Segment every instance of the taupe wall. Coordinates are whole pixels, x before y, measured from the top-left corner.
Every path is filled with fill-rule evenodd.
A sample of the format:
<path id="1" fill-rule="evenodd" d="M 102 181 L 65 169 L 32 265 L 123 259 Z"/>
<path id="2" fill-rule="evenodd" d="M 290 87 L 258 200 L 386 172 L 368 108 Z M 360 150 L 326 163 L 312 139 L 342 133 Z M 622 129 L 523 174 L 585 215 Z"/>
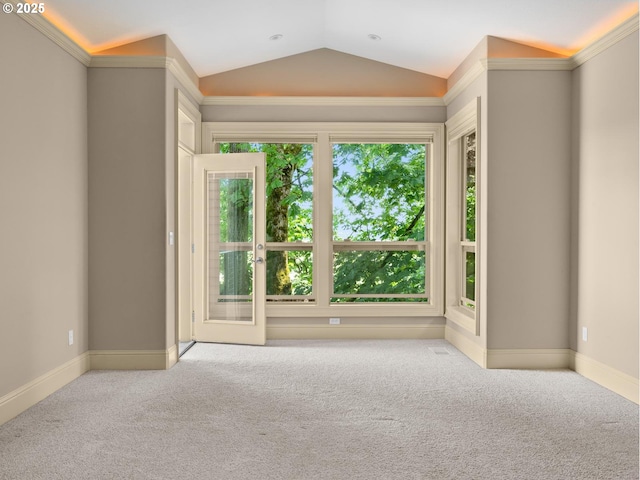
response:
<path id="1" fill-rule="evenodd" d="M 568 348 L 570 220 L 570 179 L 571 72 L 489 71 L 479 77 L 448 105 L 448 119 L 475 98 L 480 97 L 479 243 L 480 336 L 472 336 L 449 321 L 447 325 L 485 349 L 509 349 L 526 348 L 537 349 Z"/>
<path id="2" fill-rule="evenodd" d="M 488 166 L 486 194 L 488 217 L 484 226 L 487 245 L 487 348 L 492 349 L 543 349 L 568 348 L 570 258 L 571 73 L 564 71 L 490 71 L 488 80 L 487 133 Z"/>
<path id="3" fill-rule="evenodd" d="M 37 31 L 15 15 L 1 14 L 0 20 L 0 62 L 2 69 L 0 83 L 0 397 L 14 390 L 87 351 L 88 346 L 87 281 L 87 109 L 86 68 Z M 74 330 L 74 346 L 68 346 L 68 332 Z"/>
<path id="4" fill-rule="evenodd" d="M 424 122 L 443 123 L 446 119 L 446 107 L 442 106 L 429 107 L 383 106 L 371 107 L 347 106 L 209 106 L 205 105 L 200 107 L 203 122 Z"/>
<path id="5" fill-rule="evenodd" d="M 593 359 L 638 378 L 638 164 L 639 160 L 638 139 L 638 31 L 575 70 L 573 74 L 573 154 L 574 168 L 573 199 L 572 310 L 570 332 L 571 348 Z M 582 327 L 588 327 L 588 342 L 581 340 Z"/>
<path id="6" fill-rule="evenodd" d="M 446 93 L 447 84 L 446 79 L 413 71 L 324 48 L 201 78 L 200 87 L 203 94 L 209 96 L 369 96 L 392 97 L 440 97 Z"/>
<path id="7" fill-rule="evenodd" d="M 89 291 L 89 346 L 91 350 L 157 350 L 167 348 L 166 317 L 167 306 L 166 255 L 167 187 L 166 176 L 167 160 L 165 138 L 167 126 L 165 117 L 166 85 L 166 69 L 90 68 L 88 73 L 89 111 L 89 242 L 90 246 Z"/>

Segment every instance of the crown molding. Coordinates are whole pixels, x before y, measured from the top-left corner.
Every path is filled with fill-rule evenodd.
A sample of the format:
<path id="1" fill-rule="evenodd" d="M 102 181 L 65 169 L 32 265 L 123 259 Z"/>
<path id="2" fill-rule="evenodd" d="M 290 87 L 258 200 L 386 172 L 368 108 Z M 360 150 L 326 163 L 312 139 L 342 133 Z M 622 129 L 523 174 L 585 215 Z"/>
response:
<path id="1" fill-rule="evenodd" d="M 448 120 L 445 123 L 447 130 L 447 144 L 457 140 L 464 135 L 473 130 L 478 130 L 478 120 L 480 108 L 480 97 L 476 97 Z M 472 331 L 475 335 L 476 327 L 475 329 L 476 323 L 474 318 Z M 453 315 L 452 317 L 457 317 L 457 315 Z M 452 319 L 456 322 L 455 318 Z"/>
<path id="2" fill-rule="evenodd" d="M 172 59 L 162 56 L 106 56 L 99 55 L 95 56 L 92 56 L 89 66 L 91 68 L 169 68 Z"/>
<path id="3" fill-rule="evenodd" d="M 297 96 L 267 97 L 233 96 L 207 96 L 202 99 L 201 105 L 210 106 L 346 106 L 351 107 L 355 106 L 376 107 L 416 107 L 445 106 L 444 98 L 436 97 L 319 97 Z"/>
<path id="4" fill-rule="evenodd" d="M 448 105 L 461 93 L 486 71 L 485 66 L 482 61 L 478 61 L 470 68 L 464 74 L 447 92 L 443 97 L 445 105 Z"/>
<path id="5" fill-rule="evenodd" d="M 89 66 L 91 59 L 91 55 L 49 21 L 41 14 L 20 14 L 13 12 L 15 14 L 63 49 L 65 51 L 85 66 Z M 14 9 L 17 2 L 0 0 L 0 3 L 13 5 Z"/>
<path id="6" fill-rule="evenodd" d="M 198 104 L 201 104 L 205 97 L 199 89 L 198 85 L 195 84 L 176 59 L 172 58 L 168 58 L 167 61 L 168 65 L 168 69 L 189 94 L 191 95 Z"/>
<path id="7" fill-rule="evenodd" d="M 504 71 L 572 71 L 575 67 L 572 58 L 488 58 L 479 60 L 484 68 L 489 71 L 493 70 Z"/>
<path id="8" fill-rule="evenodd" d="M 494 70 L 530 71 L 534 70 L 547 71 L 571 71 L 583 64 L 600 53 L 611 47 L 639 29 L 639 15 L 635 14 L 613 30 L 569 58 L 484 58 L 475 63 L 447 92 L 443 97 L 445 105 L 449 105 L 452 101 L 485 71 Z"/>
<path id="9" fill-rule="evenodd" d="M 639 29 L 639 16 L 636 12 L 636 14 L 602 37 L 575 54 L 571 58 L 575 69 L 600 53 L 611 47 Z"/>

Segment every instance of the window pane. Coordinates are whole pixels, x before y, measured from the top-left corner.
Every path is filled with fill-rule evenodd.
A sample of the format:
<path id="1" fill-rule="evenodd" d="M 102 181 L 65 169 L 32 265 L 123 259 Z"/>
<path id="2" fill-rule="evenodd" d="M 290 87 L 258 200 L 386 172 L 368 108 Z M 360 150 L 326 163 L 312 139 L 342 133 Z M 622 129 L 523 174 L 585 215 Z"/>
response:
<path id="1" fill-rule="evenodd" d="M 425 295 L 425 252 L 419 251 L 388 251 L 378 250 L 366 251 L 358 250 L 356 251 L 340 251 L 334 253 L 334 282 L 333 289 L 334 295 L 369 295 L 373 294 L 384 295 Z M 399 297 L 394 299 L 380 299 L 363 297 L 357 301 L 398 301 Z M 399 301 L 406 301 L 411 299 L 405 298 Z M 355 301 L 355 299 L 348 299 L 344 301 Z"/>
<path id="2" fill-rule="evenodd" d="M 333 144 L 333 227 L 335 240 L 368 241 L 382 241 L 425 240 L 425 180 L 426 146 L 422 144 Z"/>
<path id="3" fill-rule="evenodd" d="M 218 291 L 220 296 L 252 296 L 253 260 L 252 252 L 232 249 L 220 252 L 218 260 L 219 264 L 218 274 L 219 276 L 219 287 Z M 251 298 L 229 298 L 226 301 L 251 301 Z M 218 299 L 214 291 L 209 303 L 212 305 L 217 301 L 225 301 Z M 213 283 L 214 278 L 210 278 L 210 283 L 213 287 Z M 213 273 L 214 269 L 209 271 Z"/>
<path id="4" fill-rule="evenodd" d="M 247 178 L 248 174 L 233 174 L 224 174 L 226 178 L 211 177 L 209 185 L 209 199 L 211 216 L 218 212 L 219 218 L 219 242 L 252 242 L 253 214 L 253 182 L 252 178 Z M 215 216 L 210 218 L 211 225 L 217 224 Z"/>
<path id="5" fill-rule="evenodd" d="M 241 313 L 231 303 L 251 303 L 253 267 L 251 249 L 253 237 L 253 172 L 210 172 L 207 177 L 208 185 L 208 235 L 209 316 L 213 318 L 235 319 Z M 243 321 L 251 318 L 242 318 Z"/>
<path id="6" fill-rule="evenodd" d="M 288 251 L 267 251 L 267 269 L 267 295 L 282 295 L 286 296 L 295 295 L 312 295 L 312 251 L 290 250 Z"/>
<path id="7" fill-rule="evenodd" d="M 465 157 L 465 186 L 464 190 L 465 202 L 464 222 L 465 226 L 465 239 L 469 241 L 475 241 L 476 229 L 476 134 L 474 132 L 464 137 Z"/>
<path id="8" fill-rule="evenodd" d="M 467 251 L 465 253 L 465 294 L 466 298 L 475 301 L 475 252 Z"/>
<path id="9" fill-rule="evenodd" d="M 261 152 L 266 153 L 267 164 L 266 179 L 266 236 L 268 242 L 290 242 L 299 241 L 310 242 L 313 238 L 313 212 L 312 208 L 313 192 L 313 178 L 312 174 L 313 154 L 313 146 L 309 144 L 256 143 L 219 143 L 220 153 Z"/>

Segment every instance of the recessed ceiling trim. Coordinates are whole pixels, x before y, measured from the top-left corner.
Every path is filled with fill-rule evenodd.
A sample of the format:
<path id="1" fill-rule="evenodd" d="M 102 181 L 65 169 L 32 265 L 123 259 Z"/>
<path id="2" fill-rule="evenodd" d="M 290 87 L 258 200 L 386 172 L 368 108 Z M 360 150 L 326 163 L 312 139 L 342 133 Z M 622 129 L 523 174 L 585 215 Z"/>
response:
<path id="1" fill-rule="evenodd" d="M 478 61 L 470 68 L 463 75 L 454 85 L 449 88 L 447 92 L 443 97 L 445 105 L 449 105 L 452 101 L 468 87 L 481 75 L 486 71 L 485 66 L 482 61 Z"/>
<path id="2" fill-rule="evenodd" d="M 14 13 L 19 17 L 44 35 L 85 66 L 89 66 L 91 59 L 91 55 L 54 25 L 46 19 L 43 15 L 25 14 Z M 6 1 L 0 0 L 0 4 L 12 4 L 15 8 L 15 3 Z"/>
<path id="3" fill-rule="evenodd" d="M 414 107 L 445 106 L 444 100 L 439 97 L 310 97 L 298 96 L 266 97 L 224 96 L 206 96 L 200 104 L 208 106 L 393 106 Z"/>
<path id="4" fill-rule="evenodd" d="M 562 71 L 573 70 L 575 67 L 574 61 L 570 58 L 490 58 L 481 60 L 483 67 L 487 70 L 501 70 L 534 71 L 538 70 L 547 71 Z"/>
<path id="5" fill-rule="evenodd" d="M 639 15 L 636 14 L 602 37 L 575 54 L 571 57 L 575 68 L 583 64 L 603 51 L 611 47 L 639 29 Z"/>

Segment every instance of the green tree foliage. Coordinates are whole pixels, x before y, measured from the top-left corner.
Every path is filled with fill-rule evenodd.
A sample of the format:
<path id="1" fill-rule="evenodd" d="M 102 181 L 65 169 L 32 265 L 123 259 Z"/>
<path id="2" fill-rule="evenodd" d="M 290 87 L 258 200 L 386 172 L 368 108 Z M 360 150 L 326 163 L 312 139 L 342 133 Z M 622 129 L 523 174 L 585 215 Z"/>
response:
<path id="1" fill-rule="evenodd" d="M 464 194 L 466 207 L 464 213 L 465 239 L 472 242 L 476 241 L 476 134 L 473 132 L 465 137 L 465 169 L 466 173 L 465 182 L 465 190 Z M 467 252 L 465 260 L 465 297 L 475 301 L 475 253 L 471 252 Z"/>
<path id="2" fill-rule="evenodd" d="M 422 241 L 425 237 L 425 146 L 406 144 L 336 144 L 334 148 L 334 234 L 335 240 L 362 241 L 398 241 L 411 240 Z M 417 251 L 354 250 L 337 253 L 334 257 L 334 294 L 420 294 L 425 292 L 425 253 Z M 342 301 L 394 301 L 388 298 L 369 298 L 357 299 L 349 298 Z"/>
<path id="3" fill-rule="evenodd" d="M 424 240 L 425 182 L 425 146 L 408 144 L 335 144 L 334 149 L 334 239 L 339 240 L 366 241 L 377 241 Z"/>

